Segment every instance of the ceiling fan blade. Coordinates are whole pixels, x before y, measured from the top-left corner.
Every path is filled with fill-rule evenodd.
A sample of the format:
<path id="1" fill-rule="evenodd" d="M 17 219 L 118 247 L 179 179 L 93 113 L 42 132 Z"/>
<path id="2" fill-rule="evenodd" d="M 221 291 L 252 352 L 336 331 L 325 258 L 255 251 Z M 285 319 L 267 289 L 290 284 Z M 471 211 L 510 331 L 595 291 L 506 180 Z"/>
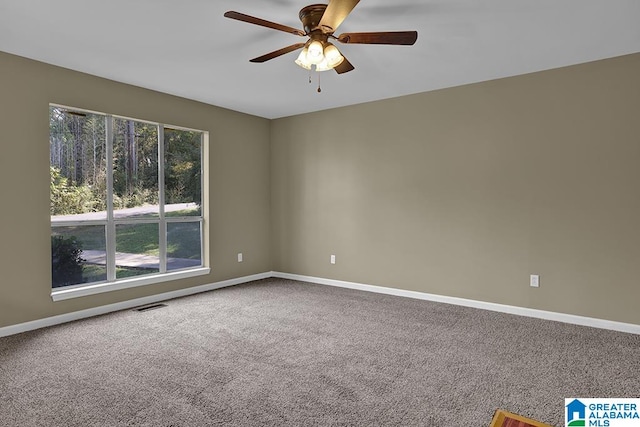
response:
<path id="1" fill-rule="evenodd" d="M 233 11 L 229 11 L 224 14 L 224 18 L 225 17 L 261 26 L 281 31 L 300 36 L 304 36 L 306 35 L 304 31 L 295 28 L 280 24 L 258 18 L 241 13 Z"/>
<path id="2" fill-rule="evenodd" d="M 285 54 L 299 49 L 305 46 L 305 43 L 298 43 L 269 53 L 256 58 L 250 60 L 250 62 L 257 63 L 262 63 L 280 56 Z"/>
<path id="3" fill-rule="evenodd" d="M 325 33 L 333 33 L 359 2 L 361 0 L 329 0 L 329 3 L 321 19 L 319 25 Z"/>
<path id="4" fill-rule="evenodd" d="M 344 59 L 341 64 L 337 65 L 339 66 L 334 67 L 334 70 L 339 74 L 341 74 L 354 70 L 355 68 L 347 59 L 345 56 Z"/>
<path id="5" fill-rule="evenodd" d="M 343 33 L 337 39 L 340 43 L 361 44 L 376 44 L 399 45 L 413 45 L 416 41 L 418 36 L 417 31 L 402 31 L 398 32 L 375 32 Z"/>

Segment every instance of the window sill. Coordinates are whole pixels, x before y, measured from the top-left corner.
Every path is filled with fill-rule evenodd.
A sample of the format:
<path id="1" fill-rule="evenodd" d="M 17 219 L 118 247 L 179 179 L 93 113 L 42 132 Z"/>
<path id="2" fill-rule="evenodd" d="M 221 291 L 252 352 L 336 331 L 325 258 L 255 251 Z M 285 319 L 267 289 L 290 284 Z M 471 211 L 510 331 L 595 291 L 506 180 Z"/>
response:
<path id="1" fill-rule="evenodd" d="M 60 301 L 103 293 L 113 291 L 127 289 L 146 285 L 187 278 L 210 274 L 210 268 L 203 267 L 201 268 L 193 269 L 146 276 L 120 280 L 116 282 L 94 284 L 66 289 L 56 289 L 51 292 L 52 301 Z"/>

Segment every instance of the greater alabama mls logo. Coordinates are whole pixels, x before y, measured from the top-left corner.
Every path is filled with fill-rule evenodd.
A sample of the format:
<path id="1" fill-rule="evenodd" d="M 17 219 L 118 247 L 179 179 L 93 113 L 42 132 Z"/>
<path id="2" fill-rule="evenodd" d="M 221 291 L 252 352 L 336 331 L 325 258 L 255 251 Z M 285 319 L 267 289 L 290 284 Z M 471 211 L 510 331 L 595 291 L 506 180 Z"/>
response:
<path id="1" fill-rule="evenodd" d="M 574 427 L 578 426 L 593 427 L 640 427 L 640 399 L 622 398 L 617 399 L 593 398 L 567 398 L 565 401 L 565 427 Z"/>

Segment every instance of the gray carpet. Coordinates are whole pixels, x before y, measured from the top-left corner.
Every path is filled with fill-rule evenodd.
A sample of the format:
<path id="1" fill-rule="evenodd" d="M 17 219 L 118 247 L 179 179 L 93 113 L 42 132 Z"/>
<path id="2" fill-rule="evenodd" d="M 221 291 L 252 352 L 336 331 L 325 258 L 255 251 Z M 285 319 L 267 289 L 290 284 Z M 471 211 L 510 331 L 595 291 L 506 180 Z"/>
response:
<path id="1" fill-rule="evenodd" d="M 640 397 L 640 336 L 595 329 L 468 308 L 277 279 L 270 279 L 170 301 L 165 308 L 141 313 L 129 310 L 0 339 L 0 426 L 212 426 L 488 426 L 495 408 L 501 408 L 556 425 L 562 425 L 564 397 Z"/>

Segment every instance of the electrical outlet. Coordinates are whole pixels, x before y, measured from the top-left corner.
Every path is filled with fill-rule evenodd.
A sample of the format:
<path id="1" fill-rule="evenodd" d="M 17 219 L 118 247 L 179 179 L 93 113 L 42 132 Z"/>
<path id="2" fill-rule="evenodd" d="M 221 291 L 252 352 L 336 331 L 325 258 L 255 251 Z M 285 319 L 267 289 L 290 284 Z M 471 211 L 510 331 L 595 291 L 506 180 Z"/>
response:
<path id="1" fill-rule="evenodd" d="M 336 264 L 336 257 L 335 255 L 331 255 L 330 258 L 330 263 L 332 264 Z"/>
<path id="2" fill-rule="evenodd" d="M 243 262 L 243 255 L 242 253 L 238 253 L 237 256 L 237 261 L 240 262 L 238 263 Z"/>
<path id="3" fill-rule="evenodd" d="M 539 275 L 530 275 L 530 286 L 533 287 L 539 287 L 540 283 L 540 279 Z"/>

